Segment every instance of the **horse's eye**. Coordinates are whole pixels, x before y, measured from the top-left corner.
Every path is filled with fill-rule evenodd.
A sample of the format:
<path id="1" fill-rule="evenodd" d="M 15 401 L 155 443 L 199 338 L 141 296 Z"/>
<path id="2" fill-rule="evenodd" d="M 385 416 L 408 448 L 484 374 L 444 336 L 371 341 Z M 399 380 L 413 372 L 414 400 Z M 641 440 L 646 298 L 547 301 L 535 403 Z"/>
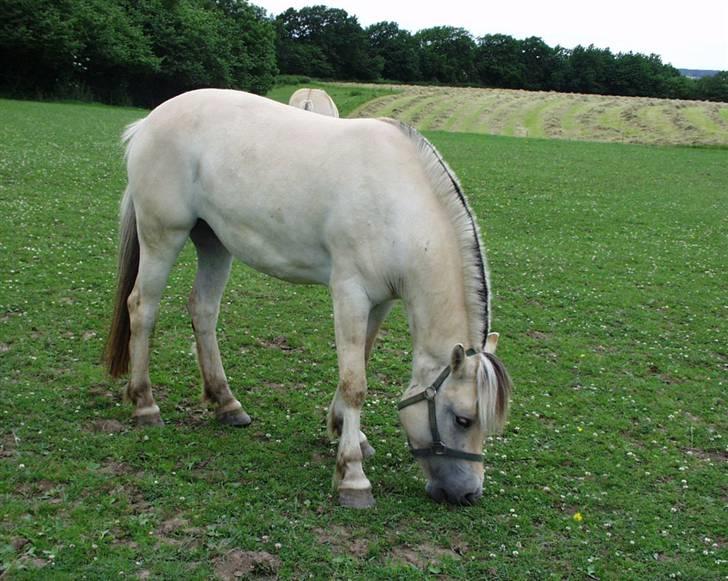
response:
<path id="1" fill-rule="evenodd" d="M 456 416 L 456 421 L 458 425 L 464 428 L 469 428 L 472 424 L 472 420 L 465 417 L 460 416 Z"/>

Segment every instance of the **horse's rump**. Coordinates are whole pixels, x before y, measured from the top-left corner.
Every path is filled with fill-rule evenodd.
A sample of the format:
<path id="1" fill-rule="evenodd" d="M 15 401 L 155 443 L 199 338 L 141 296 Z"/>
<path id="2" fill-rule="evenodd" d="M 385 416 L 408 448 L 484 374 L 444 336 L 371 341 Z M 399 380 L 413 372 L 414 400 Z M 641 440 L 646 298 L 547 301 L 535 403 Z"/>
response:
<path id="1" fill-rule="evenodd" d="M 293 93 L 289 100 L 289 105 L 294 107 L 332 117 L 339 117 L 338 109 L 332 98 L 323 90 L 319 89 L 303 88 Z"/>

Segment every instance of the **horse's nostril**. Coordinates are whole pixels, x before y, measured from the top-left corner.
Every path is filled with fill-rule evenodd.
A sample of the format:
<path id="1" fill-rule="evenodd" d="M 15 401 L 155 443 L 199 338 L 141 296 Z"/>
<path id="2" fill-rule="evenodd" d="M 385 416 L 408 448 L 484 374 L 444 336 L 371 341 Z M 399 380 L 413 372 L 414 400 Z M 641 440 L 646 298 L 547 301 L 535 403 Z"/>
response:
<path id="1" fill-rule="evenodd" d="M 446 494 L 444 490 L 440 487 L 431 485 L 433 484 L 429 482 L 426 486 L 426 492 L 431 498 L 437 502 L 440 502 L 446 499 Z"/>

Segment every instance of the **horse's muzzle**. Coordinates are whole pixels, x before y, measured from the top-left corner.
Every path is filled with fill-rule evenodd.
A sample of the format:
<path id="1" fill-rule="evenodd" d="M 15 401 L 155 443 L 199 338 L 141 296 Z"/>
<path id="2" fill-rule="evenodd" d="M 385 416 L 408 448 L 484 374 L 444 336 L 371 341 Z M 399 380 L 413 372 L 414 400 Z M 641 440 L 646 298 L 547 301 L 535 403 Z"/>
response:
<path id="1" fill-rule="evenodd" d="M 482 497 L 482 485 L 475 488 L 469 487 L 445 486 L 438 482 L 428 481 L 426 487 L 426 491 L 431 498 L 437 502 L 446 502 L 453 505 L 462 505 L 466 506 L 475 504 Z"/>

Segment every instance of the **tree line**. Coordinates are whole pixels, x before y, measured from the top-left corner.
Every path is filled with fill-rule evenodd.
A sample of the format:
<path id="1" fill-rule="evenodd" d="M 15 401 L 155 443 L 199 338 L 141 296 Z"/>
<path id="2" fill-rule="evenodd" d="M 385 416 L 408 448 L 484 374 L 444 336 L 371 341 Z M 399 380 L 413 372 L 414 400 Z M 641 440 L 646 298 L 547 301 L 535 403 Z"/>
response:
<path id="1" fill-rule="evenodd" d="M 475 38 L 464 28 L 441 26 L 424 29 L 413 34 L 393 22 L 380 22 L 363 29 L 356 18 L 341 9 L 313 6 L 296 10 L 292 8 L 275 17 L 277 60 L 282 73 L 334 79 L 375 80 L 383 79 L 411 83 L 434 83 L 446 85 L 466 85 L 502 88 L 668 98 L 728 101 L 728 72 L 697 80 L 685 77 L 675 68 L 662 62 L 659 56 L 634 53 L 616 53 L 592 46 L 567 49 L 559 46 L 551 47 L 537 36 L 520 40 L 500 33 Z"/>
<path id="2" fill-rule="evenodd" d="M 392 22 L 382 22 L 363 28 L 356 17 L 343 10 L 317 5 L 298 10 L 291 8 L 275 17 L 243 0 L 0 0 L 0 91 L 9 95 L 44 97 L 67 97 L 151 106 L 185 90 L 208 86 L 243 89 L 263 94 L 270 89 L 279 73 L 326 79 L 460 85 L 650 97 L 728 101 L 728 72 L 697 80 L 687 78 L 655 55 L 616 53 L 592 46 L 575 48 L 551 47 L 538 37 L 519 39 L 497 33 L 476 38 L 463 28 L 438 26 L 411 33 Z"/>

